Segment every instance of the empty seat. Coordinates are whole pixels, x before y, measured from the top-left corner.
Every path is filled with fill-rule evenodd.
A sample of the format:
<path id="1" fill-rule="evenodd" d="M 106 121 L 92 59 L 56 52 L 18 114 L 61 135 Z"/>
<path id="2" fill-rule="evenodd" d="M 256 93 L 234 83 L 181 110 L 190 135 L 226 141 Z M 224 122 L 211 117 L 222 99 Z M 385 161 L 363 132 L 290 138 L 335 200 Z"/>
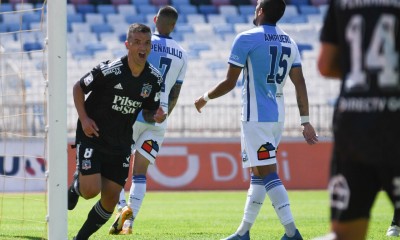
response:
<path id="1" fill-rule="evenodd" d="M 150 0 L 131 0 L 131 3 L 135 5 L 135 6 L 146 5 L 150 5 Z"/>
<path id="2" fill-rule="evenodd" d="M 90 32 L 91 30 L 90 24 L 83 22 L 81 23 L 72 23 L 71 26 L 71 31 L 74 32 L 78 33 L 79 32 Z"/>
<path id="3" fill-rule="evenodd" d="M 236 6 L 230 5 L 221 5 L 223 6 L 219 6 L 219 13 L 225 16 L 232 15 L 237 15 L 239 14 L 238 9 Z"/>
<path id="4" fill-rule="evenodd" d="M 91 27 L 91 31 L 97 34 L 98 36 L 100 33 L 104 33 L 109 32 L 109 33 L 114 32 L 113 27 L 111 25 L 107 24 L 92 24 Z"/>
<path id="5" fill-rule="evenodd" d="M 123 5 L 128 4 L 131 2 L 128 0 L 111 0 L 111 4 L 114 5 L 118 6 L 119 5 Z"/>
<path id="6" fill-rule="evenodd" d="M 8 14 L 4 14 L 2 15 L 3 19 L 3 22 L 6 23 L 19 23 L 21 18 L 21 14 L 17 13 L 12 13 Z"/>
<path id="7" fill-rule="evenodd" d="M 14 10 L 13 7 L 13 5 L 9 3 L 1 3 L 0 6 L 0 12 L 10 12 Z"/>
<path id="8" fill-rule="evenodd" d="M 199 13 L 207 15 L 210 14 L 217 14 L 218 12 L 218 8 L 216 6 L 212 5 L 199 5 L 198 8 Z"/>
<path id="9" fill-rule="evenodd" d="M 226 34 L 231 34 L 235 33 L 235 32 L 234 28 L 232 24 L 213 24 L 213 28 L 215 33 L 218 34 L 222 35 L 222 37 Z"/>
<path id="10" fill-rule="evenodd" d="M 231 4 L 230 0 L 211 0 L 211 4 L 218 7 L 221 6 L 227 6 Z"/>
<path id="11" fill-rule="evenodd" d="M 187 23 L 190 24 L 205 23 L 205 18 L 203 14 L 187 14 L 186 17 Z"/>
<path id="12" fill-rule="evenodd" d="M 207 22 L 210 24 L 226 24 L 226 17 L 222 15 L 218 14 L 209 14 L 207 17 Z"/>
<path id="13" fill-rule="evenodd" d="M 190 5 L 190 1 L 188 0 L 171 0 L 171 5 L 175 6 L 176 7 L 180 6 L 181 5 Z"/>
<path id="14" fill-rule="evenodd" d="M 319 8 L 315 6 L 309 5 L 301 5 L 298 7 L 299 9 L 300 14 L 304 15 L 315 14 L 319 14 L 320 12 L 319 13 Z"/>
<path id="15" fill-rule="evenodd" d="M 238 9 L 240 14 L 245 16 L 250 15 L 254 15 L 255 11 L 255 7 L 251 5 L 242 5 L 238 6 Z"/>
<path id="16" fill-rule="evenodd" d="M 76 4 L 76 9 L 77 13 L 83 13 L 81 14 L 91 13 L 95 13 L 96 11 L 95 6 L 90 4 L 78 4 L 77 6 Z"/>
<path id="17" fill-rule="evenodd" d="M 157 6 L 162 6 L 167 5 L 169 4 L 169 0 L 150 0 L 151 4 Z"/>
<path id="18" fill-rule="evenodd" d="M 22 21 L 28 23 L 37 22 L 41 22 L 41 18 L 42 16 L 40 12 L 34 13 L 29 13 L 31 12 L 22 14 Z"/>
<path id="19" fill-rule="evenodd" d="M 129 15 L 133 15 L 137 14 L 137 11 L 136 6 L 132 5 L 128 5 L 124 4 L 122 5 L 118 5 L 117 8 L 118 13 L 126 16 Z"/>
<path id="20" fill-rule="evenodd" d="M 106 18 L 106 22 L 110 24 L 116 24 L 123 23 L 127 22 L 125 20 L 125 16 L 121 14 L 109 14 L 104 18 Z"/>
<path id="21" fill-rule="evenodd" d="M 97 13 L 104 14 L 102 15 L 115 14 L 116 12 L 116 10 L 114 6 L 113 5 L 103 4 L 99 4 L 101 5 L 97 5 Z"/>
<path id="22" fill-rule="evenodd" d="M 80 23 L 84 22 L 84 19 L 83 14 L 79 13 L 75 13 L 77 14 L 68 14 L 67 17 L 67 22 L 68 24 L 75 23 Z"/>
<path id="23" fill-rule="evenodd" d="M 187 33 L 194 33 L 194 30 L 192 25 L 188 24 L 179 24 L 175 26 L 175 28 L 174 32 L 179 32 L 180 34 Z"/>
<path id="24" fill-rule="evenodd" d="M 247 18 L 241 15 L 229 15 L 231 16 L 226 16 L 226 20 L 227 22 L 232 24 L 241 23 L 245 23 L 247 22 Z"/>
<path id="25" fill-rule="evenodd" d="M 16 11 L 27 10 L 33 9 L 34 7 L 33 3 L 23 2 L 25 3 L 16 3 L 14 7 Z"/>
<path id="26" fill-rule="evenodd" d="M 87 13 L 85 16 L 86 23 L 93 24 L 100 24 L 105 22 L 103 14 L 95 13 Z"/>
<path id="27" fill-rule="evenodd" d="M 84 4 L 88 4 L 91 2 L 88 0 L 69 0 L 70 3 L 75 5 L 76 6 L 77 5 Z"/>
<path id="28" fill-rule="evenodd" d="M 75 14 L 76 12 L 75 5 L 71 4 L 67 4 L 67 15 L 70 14 Z"/>
<path id="29" fill-rule="evenodd" d="M 29 51 L 42 50 L 43 48 L 42 44 L 39 42 L 25 42 L 23 45 L 23 50 L 25 51 Z"/>
<path id="30" fill-rule="evenodd" d="M 187 4 L 184 4 L 180 5 L 176 5 L 176 7 L 177 11 L 181 14 L 197 14 L 198 12 L 197 7 L 193 5 Z"/>
<path id="31" fill-rule="evenodd" d="M 146 18 L 145 20 L 145 15 L 140 14 L 136 15 L 129 15 L 125 16 L 125 19 L 126 23 L 130 24 L 135 23 L 143 23 L 148 20 Z"/>
<path id="32" fill-rule="evenodd" d="M 158 9 L 157 8 L 156 6 L 152 5 L 137 5 L 136 7 L 139 13 L 142 14 L 156 14 Z"/>

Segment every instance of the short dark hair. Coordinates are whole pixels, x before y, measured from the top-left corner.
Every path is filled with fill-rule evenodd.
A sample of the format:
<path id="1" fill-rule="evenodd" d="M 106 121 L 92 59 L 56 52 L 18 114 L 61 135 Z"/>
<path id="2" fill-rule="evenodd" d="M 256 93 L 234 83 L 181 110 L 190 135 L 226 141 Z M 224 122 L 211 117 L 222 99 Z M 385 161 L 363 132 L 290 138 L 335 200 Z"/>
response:
<path id="1" fill-rule="evenodd" d="M 280 20 L 283 15 L 285 11 L 286 5 L 285 0 L 261 0 L 260 5 L 261 8 L 263 9 L 265 21 L 274 24 Z"/>
<path id="2" fill-rule="evenodd" d="M 146 25 L 139 23 L 134 23 L 129 26 L 129 27 L 126 38 L 128 40 L 131 33 L 139 32 L 144 33 L 150 33 L 151 35 L 151 28 Z"/>
<path id="3" fill-rule="evenodd" d="M 157 16 L 160 17 L 164 17 L 173 20 L 175 22 L 176 22 L 178 18 L 178 14 L 177 10 L 173 7 L 169 5 L 168 5 L 159 9 Z"/>

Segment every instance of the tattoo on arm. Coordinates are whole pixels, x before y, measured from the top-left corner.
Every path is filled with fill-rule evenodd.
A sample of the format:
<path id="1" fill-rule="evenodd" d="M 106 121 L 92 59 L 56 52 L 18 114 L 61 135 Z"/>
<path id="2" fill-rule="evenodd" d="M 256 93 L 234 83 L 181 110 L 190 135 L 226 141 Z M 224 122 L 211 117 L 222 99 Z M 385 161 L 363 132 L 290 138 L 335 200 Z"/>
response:
<path id="1" fill-rule="evenodd" d="M 168 115 L 170 115 L 176 104 L 178 99 L 182 84 L 175 84 L 172 88 L 169 94 L 168 112 Z"/>

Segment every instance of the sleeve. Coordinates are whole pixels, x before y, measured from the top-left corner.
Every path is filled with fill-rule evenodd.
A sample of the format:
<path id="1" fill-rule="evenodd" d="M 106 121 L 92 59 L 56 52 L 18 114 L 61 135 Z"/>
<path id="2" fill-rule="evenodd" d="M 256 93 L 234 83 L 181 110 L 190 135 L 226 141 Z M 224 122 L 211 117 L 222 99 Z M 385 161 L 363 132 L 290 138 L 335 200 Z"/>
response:
<path id="1" fill-rule="evenodd" d="M 177 78 L 177 79 L 176 83 L 181 84 L 182 84 L 184 80 L 186 75 L 187 67 L 188 58 L 186 53 L 184 53 L 183 58 L 183 65 L 181 70 Z"/>
<path id="2" fill-rule="evenodd" d="M 338 35 L 336 31 L 337 27 L 337 21 L 335 11 L 335 0 L 331 0 L 327 13 L 325 17 L 322 29 L 321 28 L 320 42 L 328 42 L 337 45 L 338 43 Z"/>
<path id="3" fill-rule="evenodd" d="M 84 75 L 80 80 L 80 85 L 82 89 L 85 94 L 89 93 L 89 92 L 94 90 L 100 86 L 104 83 L 103 79 L 105 78 L 101 70 L 101 66 L 100 64 L 95 67 L 89 72 Z"/>
<path id="4" fill-rule="evenodd" d="M 247 44 L 251 41 L 246 41 L 245 39 L 245 35 L 241 34 L 240 34 L 234 39 L 233 43 L 230 56 L 228 62 L 229 63 L 239 67 L 244 67 L 248 55 L 249 49 L 249 44 Z"/>
<path id="5" fill-rule="evenodd" d="M 292 39 L 291 42 L 292 40 L 293 45 L 292 50 L 294 55 L 294 59 L 292 64 L 292 68 L 297 67 L 301 67 L 302 63 L 301 62 L 301 55 L 299 50 L 298 47 L 297 43 Z"/>
<path id="6" fill-rule="evenodd" d="M 152 110 L 156 110 L 160 106 L 161 88 L 161 83 L 162 81 L 158 79 L 163 77 L 159 73 L 158 77 L 155 77 L 154 83 L 152 86 L 152 91 L 149 97 L 143 102 L 143 106 L 142 107 L 143 109 Z"/>

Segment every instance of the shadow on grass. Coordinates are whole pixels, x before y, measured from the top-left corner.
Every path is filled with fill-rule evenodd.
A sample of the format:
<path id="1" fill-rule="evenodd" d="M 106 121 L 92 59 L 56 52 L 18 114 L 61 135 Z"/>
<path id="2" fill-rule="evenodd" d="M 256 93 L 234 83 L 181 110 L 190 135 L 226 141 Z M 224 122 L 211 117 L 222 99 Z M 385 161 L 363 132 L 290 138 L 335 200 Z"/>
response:
<path id="1" fill-rule="evenodd" d="M 46 238 L 41 237 L 25 236 L 15 235 L 17 236 L 12 236 L 8 235 L 0 234 L 0 239 L 3 240 L 13 239 L 13 240 L 17 239 L 34 240 L 46 240 Z"/>

